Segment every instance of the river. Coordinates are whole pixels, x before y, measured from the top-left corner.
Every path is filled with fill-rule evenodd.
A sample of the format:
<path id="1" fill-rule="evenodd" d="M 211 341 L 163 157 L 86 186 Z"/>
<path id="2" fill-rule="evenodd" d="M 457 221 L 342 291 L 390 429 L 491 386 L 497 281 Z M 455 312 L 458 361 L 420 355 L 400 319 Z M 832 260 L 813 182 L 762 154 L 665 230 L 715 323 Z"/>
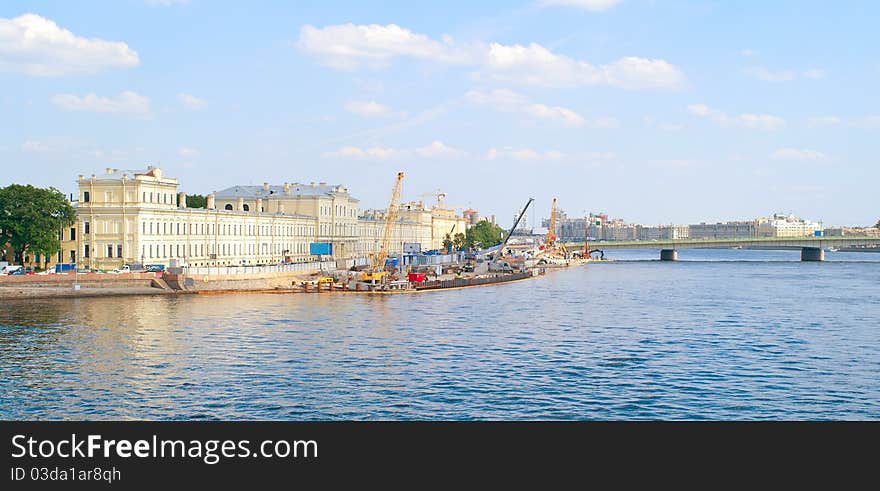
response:
<path id="1" fill-rule="evenodd" d="M 497 286 L 390 296 L 331 294 L 243 294 L 55 299 L 5 302 L 0 315 L 0 419 L 391 419 L 880 419 L 880 253 L 829 253 L 825 263 L 801 263 L 798 251 L 681 251 L 679 263 L 656 262 L 657 251 L 611 252 L 616 261 L 558 271 L 539 278 Z"/>

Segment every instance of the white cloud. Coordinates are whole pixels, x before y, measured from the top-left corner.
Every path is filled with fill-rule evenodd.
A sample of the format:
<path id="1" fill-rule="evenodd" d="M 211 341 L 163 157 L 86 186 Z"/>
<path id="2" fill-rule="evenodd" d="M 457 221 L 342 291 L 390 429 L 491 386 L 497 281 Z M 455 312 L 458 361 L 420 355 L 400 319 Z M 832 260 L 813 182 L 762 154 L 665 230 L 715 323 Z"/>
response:
<path id="1" fill-rule="evenodd" d="M 347 103 L 346 103 L 344 107 L 346 111 L 366 117 L 388 117 L 395 116 L 406 117 L 406 112 L 395 112 L 388 106 L 372 101 L 367 102 L 357 101 L 352 101 Z"/>
<path id="2" fill-rule="evenodd" d="M 394 158 L 410 158 L 415 156 L 427 159 L 439 158 L 452 159 L 459 158 L 467 155 L 467 153 L 445 144 L 439 140 L 435 140 L 426 146 L 413 149 L 405 149 L 377 146 L 368 148 L 364 148 L 353 146 L 348 146 L 342 147 L 336 150 L 323 153 L 322 156 L 326 158 L 345 158 L 367 160 L 386 160 Z"/>
<path id="3" fill-rule="evenodd" d="M 176 96 L 181 104 L 188 109 L 194 110 L 198 110 L 203 108 L 207 106 L 207 101 L 187 93 L 180 93 Z"/>
<path id="4" fill-rule="evenodd" d="M 772 153 L 771 158 L 778 160 L 790 160 L 813 161 L 824 160 L 828 157 L 820 152 L 808 149 L 786 148 L 781 148 Z"/>
<path id="5" fill-rule="evenodd" d="M 415 151 L 416 154 L 424 158 L 458 158 L 467 154 L 464 152 L 444 144 L 438 140 L 434 140 L 432 143 L 424 147 L 417 148 Z"/>
<path id="6" fill-rule="evenodd" d="M 808 119 L 808 126 L 813 127 L 818 127 L 835 126 L 841 124 L 842 122 L 840 118 L 835 116 L 824 116 L 822 117 L 813 117 Z"/>
<path id="7" fill-rule="evenodd" d="M 880 115 L 873 115 L 869 116 L 866 116 L 855 118 L 851 121 L 851 125 L 857 128 L 870 129 L 876 128 L 880 128 Z"/>
<path id="8" fill-rule="evenodd" d="M 374 67 L 386 66 L 395 57 L 404 57 L 448 63 L 465 63 L 471 60 L 471 54 L 466 50 L 455 47 L 448 37 L 442 43 L 394 24 L 384 25 L 355 25 L 350 23 L 319 28 L 307 24 L 301 28 L 298 44 L 299 48 L 317 58 L 320 62 L 336 68 L 351 69 L 364 65 Z"/>
<path id="9" fill-rule="evenodd" d="M 405 152 L 393 148 L 373 147 L 364 149 L 352 146 L 346 146 L 334 151 L 324 152 L 323 157 L 338 158 L 372 159 L 375 160 L 386 160 L 395 157 L 402 156 Z"/>
<path id="10" fill-rule="evenodd" d="M 147 118 L 150 114 L 150 103 L 148 98 L 131 91 L 125 91 L 114 97 L 100 97 L 93 93 L 81 97 L 71 94 L 59 94 L 52 97 L 51 102 L 65 110 L 72 111 L 83 111 L 120 114 L 127 114 Z"/>
<path id="11" fill-rule="evenodd" d="M 791 81 L 795 79 L 795 74 L 792 70 L 772 71 L 764 67 L 751 67 L 746 70 L 746 73 L 761 80 L 771 82 L 778 82 Z"/>
<path id="12" fill-rule="evenodd" d="M 825 77 L 826 73 L 824 70 L 818 69 L 810 69 L 803 72 L 804 77 L 812 79 L 820 79 Z"/>
<path id="13" fill-rule="evenodd" d="M 492 43 L 488 46 L 478 43 L 459 46 L 448 36 L 438 41 L 393 24 L 385 25 L 365 25 L 343 24 L 318 28 L 307 24 L 301 28 L 297 46 L 323 64 L 340 69 L 353 69 L 363 66 L 376 68 L 386 66 L 395 58 L 408 58 L 442 63 L 478 66 L 485 74 L 477 73 L 492 79 L 527 85 L 550 87 L 576 87 L 590 85 L 607 85 L 630 89 L 676 89 L 685 86 L 686 78 L 678 68 L 664 60 L 635 57 L 625 57 L 611 63 L 597 66 L 554 53 L 539 44 L 532 43 L 527 46 Z"/>
<path id="14" fill-rule="evenodd" d="M 59 150 L 59 146 L 49 142 L 38 140 L 26 140 L 21 146 L 21 151 L 28 153 L 34 153 L 38 154 L 49 153 Z"/>
<path id="15" fill-rule="evenodd" d="M 558 150 L 549 150 L 542 152 L 536 151 L 530 148 L 519 148 L 505 147 L 501 149 L 492 147 L 487 153 L 486 157 L 488 160 L 505 159 L 524 161 L 553 160 L 558 160 L 566 156 Z"/>
<path id="16" fill-rule="evenodd" d="M 663 131 L 667 131 L 671 132 L 684 130 L 685 126 L 681 124 L 668 123 L 664 122 L 658 122 L 654 117 L 650 116 L 644 116 L 643 120 L 646 126 L 651 127 L 655 127 Z"/>
<path id="17" fill-rule="evenodd" d="M 188 147 L 181 147 L 178 151 L 178 155 L 185 158 L 189 158 L 198 157 L 201 153 L 196 149 Z"/>
<path id="18" fill-rule="evenodd" d="M 125 43 L 76 36 L 71 31 L 61 28 L 53 21 L 34 14 L 26 14 L 10 19 L 0 18 L 0 71 L 20 73 L 32 76 L 57 76 L 71 74 L 88 74 L 95 73 L 107 68 L 131 67 L 139 65 L 139 55 Z"/>
<path id="19" fill-rule="evenodd" d="M 596 12 L 608 10 L 620 3 L 622 0 L 541 0 L 540 3 L 544 5 L 566 6 L 578 8 Z"/>
<path id="20" fill-rule="evenodd" d="M 723 126 L 729 126 L 772 131 L 782 129 L 785 125 L 785 120 L 777 116 L 762 114 L 752 114 L 746 113 L 731 117 L 721 111 L 711 108 L 704 104 L 696 104 L 688 106 L 688 111 L 692 114 L 697 116 L 709 118 L 716 123 Z"/>
<path id="21" fill-rule="evenodd" d="M 867 115 L 863 116 L 850 118 L 843 118 L 835 116 L 812 117 L 808 119 L 808 126 L 812 128 L 819 127 L 837 126 L 845 124 L 850 127 L 864 129 L 880 128 L 880 115 Z"/>
<path id="22" fill-rule="evenodd" d="M 591 85 L 607 85 L 629 89 L 675 89 L 683 87 L 686 79 L 678 68 L 664 60 L 635 57 L 626 57 L 609 64 L 597 66 L 554 53 L 539 44 L 533 43 L 527 46 L 491 43 L 485 67 L 490 78 L 526 85 L 549 87 L 575 87 Z"/>
<path id="23" fill-rule="evenodd" d="M 704 165 L 704 161 L 693 159 L 656 159 L 648 161 L 652 166 L 668 169 L 684 169 L 698 167 Z"/>
<path id="24" fill-rule="evenodd" d="M 465 94 L 464 99 L 472 104 L 485 105 L 499 111 L 506 112 L 522 113 L 535 118 L 546 120 L 557 121 L 568 126 L 588 126 L 596 128 L 615 128 L 619 126 L 619 122 L 615 118 L 605 117 L 599 118 L 589 121 L 573 110 L 563 107 L 546 105 L 532 102 L 527 97 L 507 89 L 498 89 L 488 92 L 470 91 Z"/>
<path id="25" fill-rule="evenodd" d="M 764 67 L 752 67 L 745 69 L 746 73 L 760 80 L 771 82 L 783 82 L 792 81 L 798 78 L 798 73 L 792 70 L 784 70 L 772 71 Z M 800 75 L 805 78 L 812 79 L 819 79 L 824 78 L 826 74 L 824 70 L 814 68 L 803 71 Z"/>

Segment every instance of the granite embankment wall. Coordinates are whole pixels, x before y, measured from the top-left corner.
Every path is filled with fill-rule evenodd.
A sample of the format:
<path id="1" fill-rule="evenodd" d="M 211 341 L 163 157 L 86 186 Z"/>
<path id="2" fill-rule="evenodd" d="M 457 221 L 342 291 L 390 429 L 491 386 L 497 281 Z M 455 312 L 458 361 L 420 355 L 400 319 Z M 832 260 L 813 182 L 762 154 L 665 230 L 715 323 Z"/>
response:
<path id="1" fill-rule="evenodd" d="M 173 290 L 197 292 L 202 291 L 239 291 L 270 290 L 282 288 L 290 288 L 294 285 L 298 285 L 302 281 L 308 279 L 309 275 L 301 272 L 267 272 L 263 273 L 220 275 L 183 275 L 165 274 L 165 280 Z"/>
<path id="2" fill-rule="evenodd" d="M 61 288 L 72 287 L 76 281 L 83 288 L 143 288 L 156 287 L 163 288 L 165 283 L 161 281 L 161 276 L 154 273 L 97 274 L 93 273 L 85 273 L 80 275 L 68 274 L 34 275 L 24 276 L 0 276 L 0 288 Z"/>

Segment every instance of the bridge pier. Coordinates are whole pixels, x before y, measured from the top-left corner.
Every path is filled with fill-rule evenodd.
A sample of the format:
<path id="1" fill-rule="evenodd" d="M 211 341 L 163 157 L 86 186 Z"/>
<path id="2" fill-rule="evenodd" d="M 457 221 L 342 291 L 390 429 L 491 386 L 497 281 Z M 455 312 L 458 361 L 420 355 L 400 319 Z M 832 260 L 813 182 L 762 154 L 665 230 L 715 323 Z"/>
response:
<path id="1" fill-rule="evenodd" d="M 662 249 L 660 252 L 660 261 L 678 261 L 678 251 L 674 249 Z"/>
<path id="2" fill-rule="evenodd" d="M 817 247 L 803 247 L 801 253 L 801 261 L 811 261 L 813 262 L 824 261 L 825 256 L 824 249 Z"/>

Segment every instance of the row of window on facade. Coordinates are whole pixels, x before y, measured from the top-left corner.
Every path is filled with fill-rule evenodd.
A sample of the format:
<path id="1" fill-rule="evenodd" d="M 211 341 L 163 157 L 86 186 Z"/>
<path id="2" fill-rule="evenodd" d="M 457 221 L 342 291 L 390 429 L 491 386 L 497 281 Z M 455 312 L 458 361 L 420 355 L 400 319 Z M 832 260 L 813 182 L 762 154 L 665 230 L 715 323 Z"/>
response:
<path id="1" fill-rule="evenodd" d="M 177 195 L 171 193 L 143 192 L 142 197 L 142 202 L 147 203 L 165 204 L 178 205 Z M 110 191 L 105 191 L 105 202 L 114 202 L 114 192 Z M 82 198 L 82 202 L 91 202 L 91 192 L 87 191 L 83 191 Z M 134 198 L 133 194 L 129 192 L 129 198 L 130 200 Z"/>
<path id="2" fill-rule="evenodd" d="M 256 236 L 262 236 L 271 235 L 274 226 L 268 225 L 216 224 L 204 223 L 151 222 L 144 221 L 142 225 L 142 233 L 146 235 L 178 235 L 187 234 L 204 235 L 214 235 L 216 230 L 219 235 L 228 235 L 239 236 L 243 235 Z M 311 234 L 311 227 L 303 226 L 285 226 L 275 225 L 274 229 L 275 235 L 284 236 L 305 236 Z"/>
<path id="3" fill-rule="evenodd" d="M 351 218 L 356 218 L 356 208 L 348 208 L 343 205 L 335 205 L 335 212 L 336 216 L 347 216 Z M 333 215 L 333 207 L 325 205 L 319 207 L 319 214 L 322 216 L 329 216 Z"/>
<path id="4" fill-rule="evenodd" d="M 221 256 L 233 256 L 245 254 L 250 255 L 260 254 L 264 255 L 273 254 L 308 254 L 308 243 L 280 244 L 263 243 L 259 245 L 259 253 L 255 244 L 235 244 L 217 244 L 215 253 L 215 244 L 208 244 L 207 248 L 204 244 L 159 244 L 142 245 L 141 256 L 145 258 L 189 257 L 204 257 L 208 255 L 217 254 Z M 106 249 L 106 258 L 124 258 L 122 244 L 107 244 Z M 83 250 L 83 258 L 91 258 L 90 244 L 85 244 Z M 73 259 L 73 250 L 70 255 Z"/>
<path id="5" fill-rule="evenodd" d="M 112 244 L 106 244 L 106 256 L 104 257 L 111 258 L 116 257 L 123 258 L 123 248 L 122 244 L 116 244 L 115 246 Z M 84 244 L 83 253 L 83 258 L 91 258 L 91 250 L 89 244 Z M 116 251 L 116 255 L 114 257 L 114 246 Z M 71 258 L 73 258 L 73 251 L 71 251 Z"/>

